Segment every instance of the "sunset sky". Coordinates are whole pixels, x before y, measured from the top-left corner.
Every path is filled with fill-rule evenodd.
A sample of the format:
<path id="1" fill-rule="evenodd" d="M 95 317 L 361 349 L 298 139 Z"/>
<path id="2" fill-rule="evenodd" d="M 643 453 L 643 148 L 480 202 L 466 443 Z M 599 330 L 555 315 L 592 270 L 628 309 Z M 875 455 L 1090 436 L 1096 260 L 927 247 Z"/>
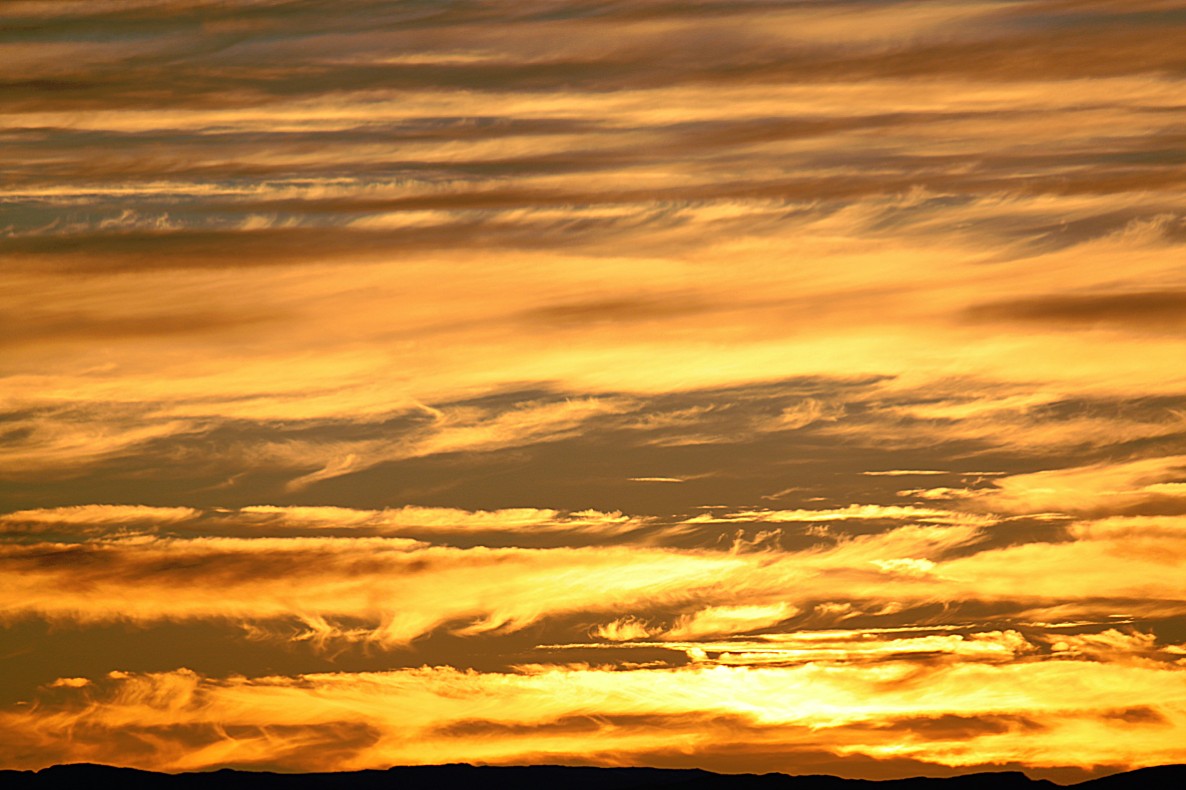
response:
<path id="1" fill-rule="evenodd" d="M 1186 758 L 1186 2 L 1164 0 L 7 0 L 0 4 L 0 769 L 86 761 L 155 769 L 349 770 L 426 763 L 638 765 L 882 778 L 1008 769 L 1063 781 Z"/>

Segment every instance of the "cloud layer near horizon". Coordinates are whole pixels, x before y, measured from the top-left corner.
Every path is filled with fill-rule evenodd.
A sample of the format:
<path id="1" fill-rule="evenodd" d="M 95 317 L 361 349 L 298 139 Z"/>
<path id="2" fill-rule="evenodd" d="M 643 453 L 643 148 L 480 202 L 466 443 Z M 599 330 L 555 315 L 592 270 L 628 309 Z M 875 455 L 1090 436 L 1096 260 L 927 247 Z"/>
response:
<path id="1" fill-rule="evenodd" d="M 1101 0 L 866 2 L 323 2 L 319 0 L 11 2 L 0 9 L 0 257 L 0 628 L 2 764 L 25 767 L 85 759 L 175 770 L 232 765 L 328 770 L 414 761 L 580 761 L 889 777 L 1005 765 L 1057 778 L 1185 759 L 1186 585 L 1186 318 L 1183 10 L 1174 2 Z"/>

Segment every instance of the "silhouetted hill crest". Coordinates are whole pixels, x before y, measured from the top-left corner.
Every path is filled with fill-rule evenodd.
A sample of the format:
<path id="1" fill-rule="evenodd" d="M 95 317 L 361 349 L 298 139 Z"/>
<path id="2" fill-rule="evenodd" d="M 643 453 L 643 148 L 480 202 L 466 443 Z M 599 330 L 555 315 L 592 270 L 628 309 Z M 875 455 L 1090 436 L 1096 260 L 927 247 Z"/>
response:
<path id="1" fill-rule="evenodd" d="M 1060 786 L 1046 780 L 1034 780 L 1017 771 L 976 773 L 944 778 L 921 777 L 876 781 L 820 775 L 792 776 L 781 774 L 717 774 L 697 769 L 617 768 L 547 766 L 495 767 L 460 764 L 397 767 L 386 770 L 298 774 L 222 769 L 213 771 L 170 774 L 84 763 L 54 766 L 38 771 L 0 771 L 0 787 L 5 790 L 106 787 L 115 790 L 196 790 L 201 787 L 222 790 L 345 790 L 548 790 L 854 790 L 874 787 L 878 790 L 973 790 L 988 789 L 1047 790 Z M 1186 764 L 1146 768 L 1091 780 L 1072 786 L 1083 790 L 1113 790 L 1186 787 Z"/>

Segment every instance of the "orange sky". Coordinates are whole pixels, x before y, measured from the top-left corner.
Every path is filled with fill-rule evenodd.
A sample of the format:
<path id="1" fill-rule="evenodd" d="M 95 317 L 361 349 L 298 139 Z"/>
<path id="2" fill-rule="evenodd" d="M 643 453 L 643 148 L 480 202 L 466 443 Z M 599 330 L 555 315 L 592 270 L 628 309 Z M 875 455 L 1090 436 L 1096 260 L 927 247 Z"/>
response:
<path id="1" fill-rule="evenodd" d="M 0 10 L 0 727 L 0 768 L 92 761 L 170 771 L 217 768 L 340 770 L 444 762 L 685 766 L 881 778 L 1007 768 L 1060 780 L 1186 759 L 1186 57 L 1183 4 L 1156 0 L 457 2 L 274 0 L 8 0 Z"/>

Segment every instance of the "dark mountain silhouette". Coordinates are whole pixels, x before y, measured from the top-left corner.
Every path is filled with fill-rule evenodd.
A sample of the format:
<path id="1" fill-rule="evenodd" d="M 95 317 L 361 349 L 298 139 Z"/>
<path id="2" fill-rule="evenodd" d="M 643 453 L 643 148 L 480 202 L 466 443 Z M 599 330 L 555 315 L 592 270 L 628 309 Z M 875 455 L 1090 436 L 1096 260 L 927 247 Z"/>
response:
<path id="1" fill-rule="evenodd" d="M 417 766 L 343 773 L 290 774 L 223 769 L 215 771 L 169 774 L 90 764 L 53 766 L 39 771 L 0 771 L 0 788 L 7 790 L 104 787 L 116 790 L 182 790 L 204 788 L 223 790 L 346 790 L 470 790 L 691 790 L 856 790 L 861 787 L 882 790 L 977 790 L 984 789 L 1051 790 L 1060 786 L 1046 780 L 1032 780 L 1019 772 L 976 773 L 946 778 L 921 777 L 878 781 L 821 776 L 789 776 L 782 774 L 720 774 L 694 769 L 612 768 L 545 766 L 515 767 L 478 767 L 467 765 Z M 1072 786 L 1084 790 L 1113 790 L 1186 787 L 1186 764 L 1141 769 L 1082 782 Z"/>
<path id="2" fill-rule="evenodd" d="M 1120 790 L 1137 787 L 1146 788 L 1186 788 L 1186 765 L 1169 765 L 1137 769 L 1129 772 L 1107 776 L 1083 782 L 1075 786 L 1084 790 Z"/>

